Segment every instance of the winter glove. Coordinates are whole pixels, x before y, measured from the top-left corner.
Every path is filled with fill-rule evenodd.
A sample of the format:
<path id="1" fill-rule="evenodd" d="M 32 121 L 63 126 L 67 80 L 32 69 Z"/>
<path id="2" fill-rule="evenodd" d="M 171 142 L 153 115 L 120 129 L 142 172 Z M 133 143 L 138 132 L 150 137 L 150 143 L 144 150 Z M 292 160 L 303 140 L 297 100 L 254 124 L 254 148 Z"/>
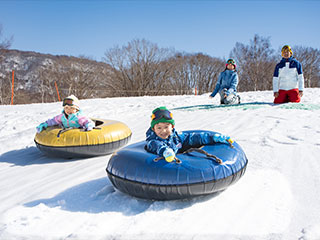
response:
<path id="1" fill-rule="evenodd" d="M 172 162 L 175 158 L 175 154 L 173 150 L 169 148 L 168 148 L 163 152 L 163 156 L 167 162 Z"/>
<path id="2" fill-rule="evenodd" d="M 91 131 L 92 130 L 94 126 L 92 124 L 91 125 L 89 121 L 88 123 L 86 123 L 84 127 L 85 129 L 85 131 Z"/>
<path id="3" fill-rule="evenodd" d="M 217 133 L 215 135 L 214 133 L 213 139 L 215 142 L 226 143 L 233 143 L 233 140 L 228 136 Z"/>
<path id="4" fill-rule="evenodd" d="M 38 133 L 42 132 L 44 130 L 48 127 L 48 125 L 45 121 L 44 123 L 42 123 L 38 126 L 36 128 Z"/>

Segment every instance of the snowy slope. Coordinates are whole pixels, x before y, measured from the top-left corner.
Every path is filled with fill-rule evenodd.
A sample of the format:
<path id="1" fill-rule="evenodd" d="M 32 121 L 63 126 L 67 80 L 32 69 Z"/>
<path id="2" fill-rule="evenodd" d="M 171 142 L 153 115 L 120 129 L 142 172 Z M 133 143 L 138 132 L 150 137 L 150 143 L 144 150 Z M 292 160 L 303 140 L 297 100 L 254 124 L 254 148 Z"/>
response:
<path id="1" fill-rule="evenodd" d="M 201 96 L 140 97 L 82 100 L 82 110 L 90 117 L 120 120 L 128 125 L 133 133 L 130 144 L 144 139 L 146 130 L 149 126 L 151 111 L 156 107 L 164 105 L 171 109 L 176 120 L 176 130 L 200 129 L 217 131 L 229 135 L 239 143 L 245 151 L 249 161 L 246 173 L 237 183 L 218 195 L 214 195 L 179 201 L 150 201 L 133 198 L 114 189 L 107 177 L 105 169 L 111 155 L 93 158 L 68 160 L 46 157 L 39 152 L 34 143 L 35 126 L 61 112 L 61 103 L 4 106 L 0 107 L 0 240 L 22 239 L 44 240 L 63 239 L 221 239 L 320 239 L 320 160 L 320 89 L 306 89 L 302 102 L 298 104 L 273 105 L 272 91 L 240 93 L 244 104 L 236 107 L 218 107 L 219 98 L 209 99 L 209 93 Z"/>

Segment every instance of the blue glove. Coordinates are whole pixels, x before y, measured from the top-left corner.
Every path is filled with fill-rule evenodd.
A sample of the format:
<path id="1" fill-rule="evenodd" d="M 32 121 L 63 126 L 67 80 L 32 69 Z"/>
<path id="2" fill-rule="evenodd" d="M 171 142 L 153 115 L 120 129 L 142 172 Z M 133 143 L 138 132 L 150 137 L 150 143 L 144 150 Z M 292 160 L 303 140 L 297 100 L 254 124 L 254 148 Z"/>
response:
<path id="1" fill-rule="evenodd" d="M 168 148 L 163 152 L 163 156 L 167 162 L 171 162 L 175 159 L 175 155 L 174 151 L 170 148 Z"/>
<path id="2" fill-rule="evenodd" d="M 92 123 L 91 125 L 89 121 L 88 123 L 86 123 L 84 127 L 85 129 L 85 131 L 91 131 L 93 128 L 94 127 Z"/>
<path id="3" fill-rule="evenodd" d="M 213 139 L 215 142 L 226 143 L 233 143 L 233 140 L 228 136 L 222 134 L 216 133 L 215 135 L 214 133 Z"/>
<path id="4" fill-rule="evenodd" d="M 48 127 L 48 125 L 45 121 L 44 123 L 42 123 L 38 126 L 36 128 L 38 133 L 42 132 L 44 130 Z"/>

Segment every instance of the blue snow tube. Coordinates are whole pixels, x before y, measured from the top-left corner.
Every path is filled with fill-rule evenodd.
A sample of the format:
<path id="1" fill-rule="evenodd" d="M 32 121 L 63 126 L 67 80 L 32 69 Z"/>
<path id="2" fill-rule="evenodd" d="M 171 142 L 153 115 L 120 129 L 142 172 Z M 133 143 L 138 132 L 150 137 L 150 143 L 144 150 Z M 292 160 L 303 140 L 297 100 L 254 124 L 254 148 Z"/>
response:
<path id="1" fill-rule="evenodd" d="M 177 153 L 178 160 L 170 163 L 167 162 L 156 155 L 145 150 L 146 141 L 142 141 L 125 147 L 113 154 L 109 161 L 106 169 L 108 176 L 114 187 L 123 192 L 139 198 L 158 200 L 171 200 L 187 198 L 203 195 L 211 194 L 225 189 L 232 184 L 238 181 L 245 172 L 248 161 L 246 156 L 241 147 L 235 142 L 231 145 L 218 143 L 201 147 L 202 150 L 192 149 L 196 151 Z M 187 132 L 208 132 L 210 131 L 184 131 Z M 222 164 L 217 163 L 217 159 L 222 159 Z"/>

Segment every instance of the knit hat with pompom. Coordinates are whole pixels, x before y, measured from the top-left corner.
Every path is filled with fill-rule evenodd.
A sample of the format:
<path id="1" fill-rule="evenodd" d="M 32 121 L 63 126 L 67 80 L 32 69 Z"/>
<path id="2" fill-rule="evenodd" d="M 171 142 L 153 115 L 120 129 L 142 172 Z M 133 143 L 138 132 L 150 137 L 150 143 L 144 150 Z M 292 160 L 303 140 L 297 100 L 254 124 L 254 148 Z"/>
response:
<path id="1" fill-rule="evenodd" d="M 152 111 L 151 122 L 151 128 L 155 128 L 153 127 L 158 123 L 162 122 L 166 122 L 171 123 L 174 127 L 175 123 L 175 122 L 172 116 L 172 114 L 166 107 L 162 106 L 157 108 Z"/>

